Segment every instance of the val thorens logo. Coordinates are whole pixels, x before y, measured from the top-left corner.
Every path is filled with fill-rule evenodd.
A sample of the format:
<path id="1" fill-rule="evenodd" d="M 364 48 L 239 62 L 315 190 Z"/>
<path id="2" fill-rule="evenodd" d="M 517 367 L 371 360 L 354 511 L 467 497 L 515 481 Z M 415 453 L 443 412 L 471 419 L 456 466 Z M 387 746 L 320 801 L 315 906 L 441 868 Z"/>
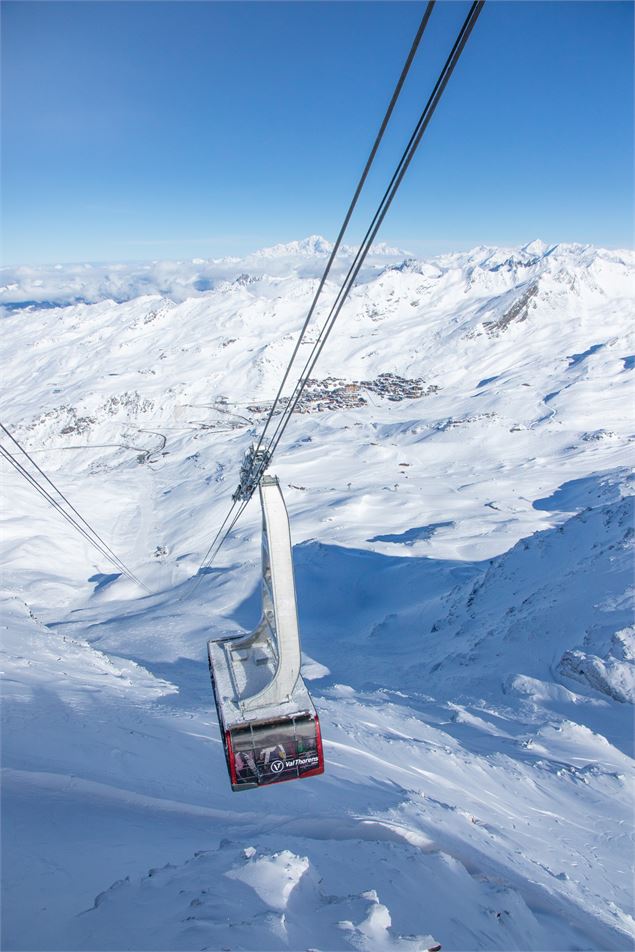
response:
<path id="1" fill-rule="evenodd" d="M 274 760 L 271 764 L 271 770 L 276 773 L 280 772 L 284 768 L 284 763 L 280 760 Z"/>

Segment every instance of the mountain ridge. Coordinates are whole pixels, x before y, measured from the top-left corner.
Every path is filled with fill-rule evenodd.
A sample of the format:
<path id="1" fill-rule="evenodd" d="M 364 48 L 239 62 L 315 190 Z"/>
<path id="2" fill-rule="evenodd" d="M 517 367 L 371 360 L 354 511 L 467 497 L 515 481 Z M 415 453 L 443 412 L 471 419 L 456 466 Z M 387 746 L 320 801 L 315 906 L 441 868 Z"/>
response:
<path id="1" fill-rule="evenodd" d="M 220 283 L 234 280 L 250 268 L 266 272 L 269 265 L 270 276 L 281 278 L 292 276 L 319 277 L 333 245 L 321 236 L 313 235 L 308 238 L 262 249 L 242 257 L 145 262 L 127 265 L 123 263 L 3 267 L 0 271 L 0 307 L 7 311 L 18 308 L 66 306 L 73 303 L 95 303 L 109 296 L 120 303 L 149 293 L 170 297 L 178 303 L 187 297 L 203 295 Z M 567 264 L 588 267 L 595 259 L 631 268 L 635 263 L 635 252 L 628 249 L 609 250 L 590 245 L 559 243 L 549 245 L 536 239 L 521 246 L 505 248 L 478 246 L 468 251 L 425 257 L 414 256 L 409 252 L 381 243 L 373 245 L 359 279 L 361 284 L 385 267 L 409 264 L 421 270 L 447 270 L 475 268 L 482 271 L 509 270 L 537 266 L 551 256 L 563 267 Z M 344 245 L 339 249 L 332 278 L 341 277 L 350 257 L 356 253 L 356 246 Z"/>

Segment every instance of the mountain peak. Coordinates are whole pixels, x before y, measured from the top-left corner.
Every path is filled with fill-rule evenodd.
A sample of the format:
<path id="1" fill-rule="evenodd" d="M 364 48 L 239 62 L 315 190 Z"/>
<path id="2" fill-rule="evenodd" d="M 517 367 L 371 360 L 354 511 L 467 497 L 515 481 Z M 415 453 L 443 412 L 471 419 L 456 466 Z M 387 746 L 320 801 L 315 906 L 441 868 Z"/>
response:
<path id="1" fill-rule="evenodd" d="M 314 234 L 305 238 L 264 248 L 254 252 L 253 256 L 269 258 L 284 257 L 324 257 L 330 255 L 333 249 L 333 243 L 320 235 Z M 400 248 L 391 246 L 384 242 L 380 242 L 372 245 L 369 251 L 371 255 L 382 257 L 412 257 L 411 253 Z M 352 256 L 357 253 L 359 246 L 355 245 L 341 244 L 338 251 L 338 255 Z"/>
<path id="2" fill-rule="evenodd" d="M 312 235 L 304 239 L 278 244 L 255 251 L 254 256 L 263 257 L 281 257 L 301 255 L 302 256 L 312 256 L 319 255 L 324 256 L 330 254 L 333 248 L 333 244 L 323 237 L 318 235 Z"/>
<path id="3" fill-rule="evenodd" d="M 530 254 L 543 256 L 550 246 L 540 239 L 535 239 L 521 247 L 521 250 Z"/>

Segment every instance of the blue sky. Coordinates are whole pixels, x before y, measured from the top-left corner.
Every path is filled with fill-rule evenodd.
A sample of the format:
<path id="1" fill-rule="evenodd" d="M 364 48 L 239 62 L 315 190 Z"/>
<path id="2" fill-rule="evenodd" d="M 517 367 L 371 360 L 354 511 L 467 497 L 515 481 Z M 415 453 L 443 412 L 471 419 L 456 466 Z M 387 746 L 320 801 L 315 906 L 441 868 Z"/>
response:
<path id="1" fill-rule="evenodd" d="M 2 11 L 4 260 L 9 263 L 189 257 L 238 253 L 317 232 L 333 240 L 424 8 L 419 2 L 272 2 L 16 2 L 5 0 Z M 633 163 L 633 5 L 619 2 L 510 2 L 489 0 L 379 237 L 423 254 L 487 244 L 518 244 L 532 239 L 590 242 L 611 247 L 632 245 Z M 382 154 L 349 240 L 359 240 L 379 193 L 414 124 L 469 4 L 459 1 L 437 3 Z"/>

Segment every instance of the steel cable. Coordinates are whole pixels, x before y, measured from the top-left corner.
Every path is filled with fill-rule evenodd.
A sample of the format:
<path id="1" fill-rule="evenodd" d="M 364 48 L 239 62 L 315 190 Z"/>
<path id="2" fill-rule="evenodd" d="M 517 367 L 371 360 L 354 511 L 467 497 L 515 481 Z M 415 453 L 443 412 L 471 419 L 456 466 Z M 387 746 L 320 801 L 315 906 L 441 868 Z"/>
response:
<path id="1" fill-rule="evenodd" d="M 235 502 L 217 533 L 204 559 L 198 569 L 196 576 L 190 578 L 186 584 L 191 583 L 190 588 L 185 591 L 180 600 L 182 601 L 187 597 L 191 597 L 199 586 L 203 577 L 203 569 L 211 567 L 225 540 L 232 531 L 250 500 L 246 499 L 241 502 L 235 515 L 227 529 L 221 536 L 222 530 L 237 503 Z"/>
<path id="2" fill-rule="evenodd" d="M 64 494 L 41 468 L 27 451 L 10 432 L 5 425 L 0 422 L 0 428 L 12 441 L 17 446 L 32 465 L 66 504 L 90 533 L 92 533 L 104 548 L 120 565 L 128 571 L 123 562 L 90 524 L 84 518 L 73 505 Z"/>
<path id="3" fill-rule="evenodd" d="M 427 4 L 421 21 L 391 98 L 348 209 L 329 257 L 328 261 L 288 364 L 258 442 L 256 452 L 261 446 L 282 394 L 286 382 L 316 307 L 318 301 L 363 188 L 408 74 L 435 4 L 436 0 L 430 0 Z"/>
<path id="4" fill-rule="evenodd" d="M 149 594 L 153 594 L 137 576 L 128 569 L 116 556 L 114 557 L 81 526 L 51 495 L 15 458 L 6 448 L 0 445 L 0 452 L 4 457 L 65 519 L 117 569 L 119 573 L 124 575 L 144 589 Z"/>
<path id="5" fill-rule="evenodd" d="M 67 522 L 71 525 L 120 572 L 145 590 L 149 594 L 153 594 L 147 587 L 110 549 L 103 546 L 92 530 L 88 531 L 71 515 L 5 447 L 0 444 L 0 453 L 33 487 L 39 493 L 65 518 Z M 82 520 L 90 529 L 89 524 Z"/>
<path id="6" fill-rule="evenodd" d="M 474 0 L 465 19 L 422 113 L 406 146 L 329 313 L 267 446 L 267 462 L 260 465 L 254 480 L 255 486 L 269 464 L 295 410 L 312 372 L 397 192 L 467 42 L 484 4 L 485 0 Z M 422 22 L 383 123 L 328 263 L 280 386 L 256 448 L 261 447 L 287 379 L 321 292 L 371 165 L 422 35 L 434 4 L 433 0 L 427 6 Z M 230 509 L 200 568 L 211 565 L 227 536 L 248 504 L 249 498 L 243 502 L 219 544 L 214 546 L 235 507 Z M 201 581 L 198 575 L 196 585 Z"/>
<path id="7" fill-rule="evenodd" d="M 284 387 L 292 368 L 344 236 L 364 185 L 405 82 L 435 4 L 436 0 L 428 0 L 425 10 L 379 129 L 333 247 L 291 356 L 286 368 L 276 396 L 270 409 L 256 447 L 256 453 L 260 449 L 283 392 Z M 210 559 L 210 553 L 232 513 L 234 505 L 229 511 L 202 561 L 197 574 L 197 582 L 188 594 L 193 594 L 200 581 L 199 573 L 202 569 L 210 566 L 228 533 L 224 535 Z"/>
<path id="8" fill-rule="evenodd" d="M 270 460 L 280 441 L 318 359 L 380 227 L 386 215 L 455 67 L 486 0 L 476 0 L 472 4 L 451 51 L 387 188 L 359 249 L 307 361 L 289 401 L 281 416 L 273 436 L 267 447 Z"/>

